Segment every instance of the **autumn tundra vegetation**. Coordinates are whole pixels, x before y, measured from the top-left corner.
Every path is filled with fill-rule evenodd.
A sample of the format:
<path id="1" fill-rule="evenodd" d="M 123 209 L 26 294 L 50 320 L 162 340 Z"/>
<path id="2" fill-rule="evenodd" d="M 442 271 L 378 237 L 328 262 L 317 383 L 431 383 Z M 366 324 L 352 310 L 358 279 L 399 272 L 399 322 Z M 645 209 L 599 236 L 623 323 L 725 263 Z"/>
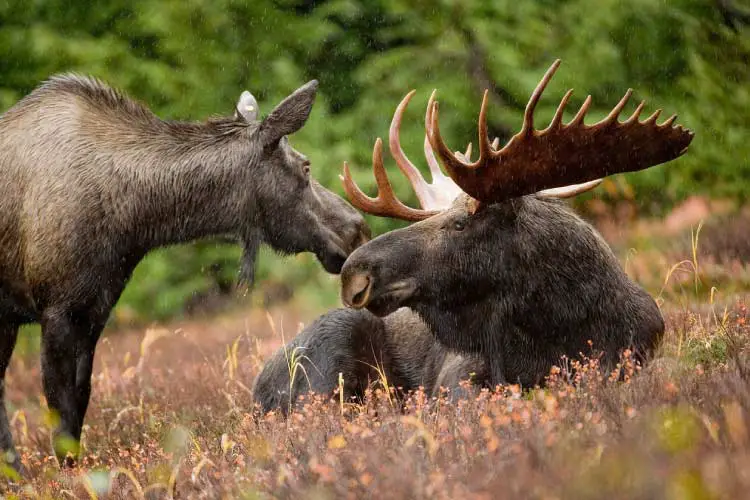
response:
<path id="1" fill-rule="evenodd" d="M 573 0 L 566 2 L 394 1 L 120 2 L 44 2 L 0 5 L 0 125 L 0 314 L 5 335 L 4 399 L 0 496 L 21 498 L 745 498 L 750 490 L 750 370 L 748 161 L 748 11 L 740 2 Z M 139 262 L 116 267 L 114 254 L 140 238 Z M 385 129 L 400 98 L 386 146 L 373 139 Z M 676 121 L 652 116 L 657 107 L 681 114 Z M 403 176 L 390 174 L 384 145 Z M 281 103 L 263 118 L 257 103 Z M 423 149 L 428 169 L 408 161 Z M 552 68 L 529 98 L 550 63 L 560 57 L 565 63 Z M 70 206 L 90 208 L 83 219 Z M 372 155 L 374 176 L 364 167 Z"/>

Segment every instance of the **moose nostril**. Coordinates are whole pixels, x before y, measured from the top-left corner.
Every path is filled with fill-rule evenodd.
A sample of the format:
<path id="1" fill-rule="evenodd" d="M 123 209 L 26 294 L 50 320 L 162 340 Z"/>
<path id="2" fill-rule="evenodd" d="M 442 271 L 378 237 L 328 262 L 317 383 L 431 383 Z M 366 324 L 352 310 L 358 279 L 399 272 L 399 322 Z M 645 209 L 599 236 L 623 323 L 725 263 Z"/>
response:
<path id="1" fill-rule="evenodd" d="M 359 309 L 367 305 L 372 285 L 369 275 L 363 274 L 358 274 L 347 280 L 343 287 L 342 300 L 347 306 Z"/>
<path id="2" fill-rule="evenodd" d="M 368 287 L 353 296 L 352 301 L 353 305 L 358 306 L 362 304 L 365 300 L 367 298 L 366 295 L 369 288 L 370 287 Z"/>

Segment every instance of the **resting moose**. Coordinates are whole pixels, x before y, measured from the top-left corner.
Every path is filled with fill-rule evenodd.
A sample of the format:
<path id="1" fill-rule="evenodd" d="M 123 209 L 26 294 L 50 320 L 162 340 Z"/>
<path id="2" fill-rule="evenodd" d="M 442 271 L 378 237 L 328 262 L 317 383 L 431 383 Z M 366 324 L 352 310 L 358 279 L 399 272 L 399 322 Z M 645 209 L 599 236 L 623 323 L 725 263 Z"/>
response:
<path id="1" fill-rule="evenodd" d="M 317 92 L 317 81 L 311 81 L 286 98 L 264 120 L 258 120 L 256 101 L 248 91 L 242 94 L 233 116 L 194 123 L 161 120 L 145 107 L 97 80 L 73 75 L 54 76 L 0 116 L 0 366 L 4 378 L 20 324 L 41 322 L 43 387 L 49 406 L 60 414 L 58 432 L 78 442 L 90 395 L 90 380 L 96 342 L 135 265 L 153 248 L 207 237 L 230 238 L 243 244 L 242 278 L 252 283 L 255 255 L 262 242 L 283 253 L 314 252 L 327 271 L 337 274 L 351 251 L 370 237 L 363 217 L 346 202 L 311 179 L 309 160 L 290 146 L 286 136 L 300 129 L 308 118 Z M 5 407 L 0 406 L 0 448 L 14 453 Z"/>
<path id="2" fill-rule="evenodd" d="M 345 399 L 363 397 L 366 388 L 383 374 L 391 387 L 409 391 L 422 387 L 426 393 L 437 396 L 441 387 L 449 387 L 451 395 L 459 394 L 459 382 L 469 379 L 481 385 L 488 380 L 484 361 L 477 356 L 456 353 L 437 342 L 423 321 L 408 308 L 402 308 L 382 319 L 364 310 L 336 309 L 316 319 L 286 345 L 279 349 L 265 364 L 253 385 L 253 399 L 262 412 L 278 410 L 285 414 L 297 401 L 298 396 L 310 392 L 330 396 L 338 386 L 339 374 L 343 377 Z"/>
<path id="3" fill-rule="evenodd" d="M 370 199 L 356 187 L 345 164 L 344 175 L 346 191 L 354 205 L 371 214 L 421 221 L 408 227 L 379 236 L 351 253 L 342 270 L 342 301 L 353 308 L 366 308 L 378 316 L 386 316 L 401 306 L 417 312 L 441 344 L 461 352 L 481 354 L 489 367 L 491 383 L 519 383 L 527 387 L 540 383 L 563 354 L 571 358 L 590 352 L 589 341 L 601 354 L 604 367 L 617 361 L 622 350 L 630 347 L 641 360 L 659 343 L 664 331 L 663 317 L 653 299 L 624 273 L 611 249 L 596 231 L 555 198 L 570 196 L 595 187 L 605 175 L 641 170 L 677 158 L 685 152 L 694 134 L 675 123 L 676 115 L 657 125 L 658 111 L 640 122 L 643 101 L 623 123 L 617 119 L 633 93 L 630 89 L 606 118 L 592 126 L 583 124 L 590 96 L 570 123 L 563 124 L 563 112 L 573 90 L 566 92 L 547 129 L 534 129 L 533 114 L 542 93 L 558 67 L 559 59 L 551 66 L 530 97 L 521 130 L 501 149 L 487 138 L 487 93 L 479 115 L 479 159 L 472 163 L 469 154 L 452 153 L 442 139 L 438 124 L 438 103 L 430 100 L 427 113 L 427 142 L 437 153 L 451 178 L 439 175 L 437 184 L 430 186 L 406 160 L 396 143 L 395 155 L 408 175 L 422 204 L 422 210 L 410 209 L 396 199 L 388 183 L 380 155 L 380 143 L 376 143 L 373 166 L 379 187 L 379 197 Z"/>
<path id="4" fill-rule="evenodd" d="M 593 349 L 601 352 L 605 368 L 617 361 L 622 350 L 630 347 L 642 361 L 659 342 L 664 332 L 663 318 L 652 297 L 627 277 L 601 235 L 558 200 L 596 187 L 606 175 L 644 169 L 676 158 L 685 152 L 694 133 L 674 125 L 675 117 L 657 125 L 658 111 L 644 121 L 638 119 L 644 103 L 623 123 L 617 120 L 632 93 L 630 89 L 605 120 L 591 126 L 582 123 L 590 102 L 590 96 L 570 123 L 563 124 L 563 111 L 572 91 L 565 94 L 548 128 L 540 132 L 533 128 L 533 113 L 543 91 L 560 63 L 556 61 L 536 88 L 526 108 L 522 130 L 502 149 L 488 141 L 486 119 L 487 95 L 483 100 L 479 120 L 479 160 L 470 163 L 471 145 L 465 154 L 450 152 L 439 134 L 437 104 L 431 96 L 426 115 L 425 152 L 434 182 L 429 185 L 402 152 L 398 138 L 401 117 L 414 92 L 406 96 L 395 113 L 388 142 L 395 160 L 414 188 L 423 209 L 408 208 L 395 197 L 382 164 L 381 140 L 375 141 L 373 167 L 379 190 L 378 198 L 369 198 L 355 185 L 345 163 L 343 181 L 352 204 L 371 214 L 421 222 L 377 237 L 351 253 L 342 271 L 342 301 L 352 308 L 368 310 L 382 318 L 380 323 L 364 311 L 359 323 L 349 324 L 338 334 L 343 346 L 330 347 L 337 352 L 358 352 L 354 347 L 360 336 L 347 333 L 373 323 L 379 340 L 425 334 L 417 327 L 401 332 L 403 321 L 391 323 L 392 315 L 412 314 L 422 319 L 437 345 L 453 350 L 455 358 L 473 366 L 460 372 L 481 371 L 490 384 L 519 383 L 527 387 L 540 383 L 562 356 L 574 358 Z M 343 311 L 334 311 L 307 332 L 309 345 L 318 346 L 317 332 L 336 324 Z M 329 387 L 313 377 L 311 390 L 323 392 Z M 450 177 L 443 175 L 432 150 L 436 150 Z M 312 360 L 322 357 L 316 350 L 306 353 Z M 255 388 L 258 397 L 270 391 Z"/>

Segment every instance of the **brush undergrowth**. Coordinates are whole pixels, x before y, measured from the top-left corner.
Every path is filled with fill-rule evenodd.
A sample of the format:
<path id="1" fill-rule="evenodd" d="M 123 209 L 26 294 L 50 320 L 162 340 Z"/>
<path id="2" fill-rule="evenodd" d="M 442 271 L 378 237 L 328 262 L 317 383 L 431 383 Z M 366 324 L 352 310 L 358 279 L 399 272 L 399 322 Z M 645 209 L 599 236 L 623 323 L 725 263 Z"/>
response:
<path id="1" fill-rule="evenodd" d="M 334 397 L 304 396 L 305 404 L 286 418 L 275 412 L 259 418 L 253 409 L 249 385 L 268 356 L 282 344 L 284 326 L 270 317 L 245 326 L 193 325 L 194 337 L 181 329 L 149 329 L 145 334 L 113 336 L 104 339 L 98 350 L 91 405 L 84 430 L 82 461 L 77 469 L 60 471 L 52 455 L 37 357 L 16 356 L 9 371 L 7 388 L 12 429 L 29 478 L 18 482 L 7 481 L 1 486 L 7 498 L 578 498 L 744 498 L 750 490 L 750 320 L 744 296 L 725 296 L 702 275 L 696 230 L 692 255 L 679 265 L 663 267 L 663 292 L 657 296 L 668 326 L 662 349 L 653 362 L 640 368 L 626 352 L 616 373 L 604 373 L 593 359 L 570 360 L 553 369 L 544 390 L 506 386 L 474 393 L 473 397 L 454 404 L 418 391 L 400 398 L 383 375 L 373 381 L 362 403 L 344 400 L 341 389 Z M 297 378 L 302 352 L 288 352 L 290 380 Z"/>

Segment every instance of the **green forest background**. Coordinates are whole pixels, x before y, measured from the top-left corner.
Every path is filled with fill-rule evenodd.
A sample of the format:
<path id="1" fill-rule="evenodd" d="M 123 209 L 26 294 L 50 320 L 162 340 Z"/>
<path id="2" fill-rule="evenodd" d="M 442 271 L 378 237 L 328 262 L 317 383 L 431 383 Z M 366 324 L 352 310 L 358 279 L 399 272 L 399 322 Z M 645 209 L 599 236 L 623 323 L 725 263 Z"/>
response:
<path id="1" fill-rule="evenodd" d="M 680 122 L 697 132 L 689 153 L 677 162 L 640 173 L 616 177 L 616 189 L 600 190 L 594 195 L 611 202 L 634 191 L 641 211 L 656 214 L 695 193 L 745 202 L 750 182 L 750 7 L 745 1 L 713 0 L 320 0 L 180 0 L 150 1 L 22 0 L 0 3 L 0 108 L 4 111 L 54 72 L 75 71 L 97 76 L 144 102 L 163 118 L 201 120 L 211 115 L 231 113 L 241 90 L 252 90 L 265 113 L 290 92 L 313 77 L 321 81 L 319 97 L 307 126 L 292 138 L 293 145 L 311 158 L 314 174 L 325 186 L 343 194 L 338 176 L 343 160 L 348 160 L 360 185 L 373 189 L 369 160 L 375 137 L 385 137 L 394 108 L 408 90 L 418 90 L 401 132 L 404 147 L 414 162 L 422 165 L 423 107 L 433 87 L 438 89 L 441 102 L 441 130 L 454 150 L 475 139 L 477 115 L 483 89 L 491 89 L 490 128 L 503 139 L 518 129 L 529 93 L 555 58 L 564 60 L 537 112 L 539 123 L 551 116 L 565 88 L 576 88 L 569 110 L 575 110 L 590 92 L 594 105 L 588 121 L 603 117 L 629 87 L 635 88 L 635 102 L 646 98 L 648 112 L 663 107 L 666 115 L 677 111 Z M 233 291 L 240 251 L 236 246 L 204 242 L 156 251 L 140 265 L 114 316 L 116 322 L 164 320 L 192 311 L 196 303 Z M 264 302 L 287 298 L 292 292 L 316 308 L 337 304 L 337 277 L 326 275 L 311 255 L 282 258 L 266 251 L 258 265 L 258 290 L 247 300 Z M 397 227 L 394 221 L 368 218 L 376 234 Z M 415 198 L 398 176 L 394 176 L 398 195 L 413 203 Z"/>

